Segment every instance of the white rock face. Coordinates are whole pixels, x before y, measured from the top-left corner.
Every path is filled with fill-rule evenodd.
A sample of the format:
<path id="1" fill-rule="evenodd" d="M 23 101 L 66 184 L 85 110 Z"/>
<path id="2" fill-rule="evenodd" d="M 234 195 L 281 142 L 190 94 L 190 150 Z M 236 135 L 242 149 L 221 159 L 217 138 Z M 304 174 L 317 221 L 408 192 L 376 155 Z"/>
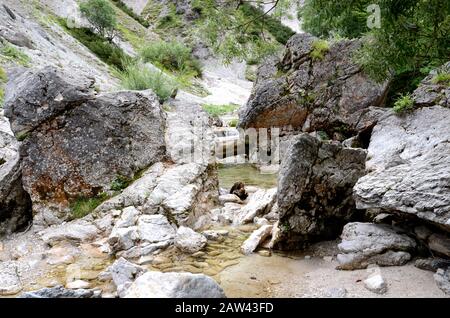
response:
<path id="1" fill-rule="evenodd" d="M 211 278 L 202 274 L 180 273 L 147 272 L 134 281 L 125 293 L 124 298 L 224 298 L 225 295 L 221 287 Z"/>
<path id="2" fill-rule="evenodd" d="M 382 266 L 403 265 L 412 257 L 408 252 L 416 247 L 416 242 L 405 234 L 398 233 L 396 229 L 387 225 L 354 222 L 356 223 L 348 223 L 344 228 L 341 236 L 342 242 L 337 246 L 342 253 L 337 255 L 337 259 L 339 263 L 338 269 L 356 269 L 365 268 L 370 264 L 376 264 Z"/>
<path id="3" fill-rule="evenodd" d="M 112 280 L 116 286 L 119 297 L 123 296 L 126 290 L 132 283 L 135 279 L 147 271 L 143 268 L 128 261 L 123 258 L 120 258 L 112 264 L 112 265 L 108 267 L 107 271 L 110 275 Z"/>
<path id="4" fill-rule="evenodd" d="M 72 241 L 78 243 L 91 241 L 96 237 L 99 232 L 96 226 L 91 223 L 84 220 L 77 220 L 65 224 L 56 226 L 52 226 L 40 232 L 39 234 L 44 241 L 45 242 L 53 246 L 62 241 Z"/>
<path id="5" fill-rule="evenodd" d="M 135 245 L 135 241 L 137 241 L 139 237 L 136 226 L 132 226 L 127 228 L 115 227 L 108 238 L 108 242 L 111 247 L 113 251 L 117 252 L 118 251 L 127 250 L 131 248 Z"/>
<path id="6" fill-rule="evenodd" d="M 413 214 L 420 218 L 449 227 L 447 223 L 450 218 L 450 193 L 447 188 L 450 181 L 450 145 L 448 141 L 450 137 L 450 109 L 438 106 L 421 108 L 402 116 L 392 114 L 380 120 L 373 130 L 368 151 L 368 160 L 365 166 L 370 173 L 359 179 L 354 188 L 354 197 L 358 208 L 379 208 Z"/>
<path id="7" fill-rule="evenodd" d="M 175 238 L 175 246 L 183 252 L 191 254 L 195 253 L 199 251 L 205 247 L 207 242 L 207 238 L 201 234 L 198 233 L 187 227 L 182 226 L 178 228 Z"/>
<path id="8" fill-rule="evenodd" d="M 268 190 L 261 189 L 250 195 L 248 199 L 248 203 L 242 208 L 239 214 L 238 224 L 243 224 L 252 222 L 255 216 L 262 215 L 269 212 L 274 204 L 276 199 L 277 193 L 277 188 L 273 188 Z"/>
<path id="9" fill-rule="evenodd" d="M 272 230 L 273 226 L 271 225 L 264 225 L 252 233 L 248 239 L 242 244 L 241 249 L 242 253 L 246 255 L 250 254 L 272 234 Z"/>
<path id="10" fill-rule="evenodd" d="M 243 202 L 239 197 L 234 194 L 225 194 L 219 196 L 219 202 L 222 204 L 229 203 L 233 203 L 242 204 Z"/>
<path id="11" fill-rule="evenodd" d="M 134 226 L 136 223 L 140 214 L 140 213 L 134 206 L 130 206 L 130 207 L 125 208 L 122 212 L 120 219 L 117 222 L 115 226 L 118 228 L 122 228 Z"/>
<path id="12" fill-rule="evenodd" d="M 370 276 L 365 280 L 364 281 L 364 285 L 366 289 L 375 293 L 379 294 L 383 294 L 387 292 L 387 286 L 386 282 L 383 277 L 379 274 L 375 274 Z"/>
<path id="13" fill-rule="evenodd" d="M 0 262 L 0 296 L 12 295 L 16 294 L 22 290 L 22 285 L 19 278 L 17 265 L 13 262 Z"/>
<path id="14" fill-rule="evenodd" d="M 87 289 L 91 287 L 90 283 L 86 281 L 82 280 L 77 280 L 70 282 L 66 284 L 66 288 L 69 289 Z"/>
<path id="15" fill-rule="evenodd" d="M 140 239 L 147 242 L 152 243 L 156 243 L 164 241 L 173 240 L 176 233 L 174 228 L 170 224 L 166 217 L 161 215 L 144 215 L 139 218 L 137 228 L 138 234 Z"/>

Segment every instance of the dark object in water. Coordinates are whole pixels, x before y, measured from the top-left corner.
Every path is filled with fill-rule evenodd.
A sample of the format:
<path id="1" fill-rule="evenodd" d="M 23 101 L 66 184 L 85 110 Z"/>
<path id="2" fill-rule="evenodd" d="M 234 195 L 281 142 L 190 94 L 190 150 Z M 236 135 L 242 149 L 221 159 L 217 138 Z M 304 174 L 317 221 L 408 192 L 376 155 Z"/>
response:
<path id="1" fill-rule="evenodd" d="M 234 194 L 238 196 L 241 200 L 245 200 L 248 196 L 248 194 L 245 189 L 245 184 L 242 182 L 236 182 L 232 187 L 230 191 L 231 194 Z"/>

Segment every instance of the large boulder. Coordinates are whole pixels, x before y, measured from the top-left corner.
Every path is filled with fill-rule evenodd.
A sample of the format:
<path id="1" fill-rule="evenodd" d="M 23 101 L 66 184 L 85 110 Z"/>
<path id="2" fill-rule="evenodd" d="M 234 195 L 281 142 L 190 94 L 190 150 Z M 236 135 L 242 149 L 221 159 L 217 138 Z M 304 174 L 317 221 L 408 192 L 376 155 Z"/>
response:
<path id="1" fill-rule="evenodd" d="M 225 295 L 222 289 L 212 278 L 202 274 L 180 273 L 164 273 L 151 271 L 144 274 L 136 279 L 133 284 L 129 287 L 124 296 L 126 298 L 224 298 Z"/>
<path id="2" fill-rule="evenodd" d="M 344 148 L 339 142 L 332 142 L 322 141 L 308 134 L 301 134 L 294 137 L 285 157 L 281 165 L 278 183 L 278 196 L 279 226 L 281 230 L 276 246 L 282 248 L 299 248 L 309 242 L 336 238 L 346 223 L 358 215 L 352 196 L 352 189 L 357 180 L 364 174 L 364 165 L 367 153 L 362 149 Z"/>
<path id="3" fill-rule="evenodd" d="M 450 109 L 439 106 L 420 108 L 404 115 L 390 114 L 380 120 L 373 130 L 373 132 L 368 150 L 368 159 L 366 166 L 369 173 L 358 181 L 354 188 L 354 197 L 358 208 L 362 209 L 373 208 L 380 208 L 389 212 L 399 212 L 437 224 L 442 228 L 450 230 L 450 194 L 449 190 L 450 178 Z"/>
<path id="4" fill-rule="evenodd" d="M 35 212 L 46 211 L 34 221 L 38 224 L 54 223 L 58 220 L 67 218 L 71 202 L 82 197 L 92 197 L 110 189 L 112 182 L 119 177 L 132 178 L 135 173 L 162 159 L 165 154 L 165 142 L 164 138 L 165 116 L 156 96 L 149 92 L 118 92 L 95 96 L 90 93 L 91 81 L 82 80 L 49 67 L 41 70 L 26 72 L 8 84 L 9 89 L 5 104 L 5 114 L 10 120 L 13 131 L 19 139 L 25 139 L 21 148 L 22 166 L 22 179 L 25 190 L 30 194 Z"/>
<path id="5" fill-rule="evenodd" d="M 411 259 L 411 252 L 415 249 L 416 245 L 415 240 L 409 237 L 400 230 L 387 225 L 355 222 L 346 224 L 341 235 L 342 241 L 338 246 L 341 253 L 337 257 L 339 264 L 338 269 L 343 269 L 348 270 L 365 268 L 369 265 L 374 264 L 381 266 L 385 266 L 402 265 Z"/>
<path id="6" fill-rule="evenodd" d="M 332 137 L 336 132 L 348 138 L 355 133 L 372 128 L 378 117 L 376 111 L 373 115 L 371 106 L 383 106 L 387 88 L 387 83 L 379 84 L 369 79 L 352 59 L 353 53 L 361 46 L 361 42 L 357 40 L 346 40 L 330 44 L 328 49 L 319 50 L 319 44 L 324 42 L 308 34 L 296 34 L 288 42 L 284 53 L 281 59 L 272 58 L 267 60 L 266 65 L 260 67 L 257 80 L 249 101 L 240 114 L 239 127 L 246 128 L 278 127 L 285 128 L 289 127 L 307 132 L 316 131 L 325 131 Z M 313 57 L 318 53 L 319 57 Z"/>

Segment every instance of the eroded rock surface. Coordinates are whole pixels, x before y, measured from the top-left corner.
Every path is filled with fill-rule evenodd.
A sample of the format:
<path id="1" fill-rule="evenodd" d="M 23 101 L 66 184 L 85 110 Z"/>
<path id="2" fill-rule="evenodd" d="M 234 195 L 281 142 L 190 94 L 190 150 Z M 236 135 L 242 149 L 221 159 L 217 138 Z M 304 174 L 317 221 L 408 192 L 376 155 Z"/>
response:
<path id="1" fill-rule="evenodd" d="M 421 219 L 439 224 L 445 228 L 450 229 L 450 193 L 447 188 L 450 183 L 450 136 L 450 109 L 439 106 L 421 108 L 400 116 L 392 113 L 378 122 L 373 131 L 368 151 L 367 169 L 370 173 L 359 179 L 354 188 L 354 197 L 358 208 L 362 209 L 371 208 L 379 208 L 393 212 L 401 212 L 417 216 Z"/>
<path id="2" fill-rule="evenodd" d="M 348 270 L 365 268 L 372 263 L 381 266 L 395 266 L 402 265 L 411 259 L 411 252 L 413 252 L 416 246 L 416 242 L 398 229 L 386 225 L 355 222 L 357 223 L 349 223 L 345 226 L 341 236 L 342 241 L 338 246 L 341 253 L 337 257 L 339 264 L 338 269 L 344 269 Z"/>
<path id="3" fill-rule="evenodd" d="M 361 44 L 358 40 L 346 40 L 331 44 L 328 50 L 324 50 L 322 59 L 313 59 L 311 54 L 318 39 L 308 34 L 297 34 L 292 37 L 287 44 L 282 59 L 270 59 L 258 70 L 258 77 L 250 99 L 240 115 L 239 126 L 243 128 L 256 127 L 289 127 L 308 132 L 322 130 L 332 136 L 337 132 L 348 136 L 350 132 L 359 132 L 374 126 L 379 116 L 367 116 L 371 111 L 370 106 L 382 106 L 388 84 L 378 84 L 368 78 L 352 60 L 352 53 L 359 48 Z"/>
<path id="4" fill-rule="evenodd" d="M 20 152 L 23 159 L 22 166 L 22 179 L 25 190 L 31 195 L 34 211 L 40 212 L 44 211 L 53 217 L 41 215 L 35 222 L 44 224 L 67 218 L 69 203 L 80 197 L 92 197 L 109 190 L 113 181 L 120 176 L 130 178 L 137 172 L 162 159 L 165 154 L 165 142 L 164 137 L 165 117 L 156 96 L 149 92 L 118 92 L 94 97 L 88 93 L 91 82 L 68 75 L 52 67 L 48 67 L 40 70 L 26 72 L 9 83 L 10 91 L 6 96 L 5 113 L 10 119 L 13 130 L 18 138 L 25 138 Z"/>
<path id="5" fill-rule="evenodd" d="M 364 167 L 366 152 L 362 149 L 343 148 L 339 142 L 324 142 L 308 134 L 301 134 L 294 137 L 281 166 L 279 178 L 277 199 L 281 233 L 276 246 L 283 248 L 299 248 L 310 242 L 321 240 L 332 239 L 338 236 L 344 225 L 358 214 L 352 197 L 352 189 L 357 180 L 364 174 Z"/>

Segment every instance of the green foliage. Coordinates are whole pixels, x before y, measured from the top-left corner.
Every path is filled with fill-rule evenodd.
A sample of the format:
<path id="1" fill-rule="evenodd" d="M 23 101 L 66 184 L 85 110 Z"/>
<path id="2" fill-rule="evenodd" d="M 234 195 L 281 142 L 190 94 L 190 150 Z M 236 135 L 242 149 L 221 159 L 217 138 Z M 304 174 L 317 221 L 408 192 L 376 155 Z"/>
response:
<path id="1" fill-rule="evenodd" d="M 235 104 L 217 105 L 209 104 L 205 104 L 201 106 L 205 111 L 213 117 L 218 117 L 236 111 L 239 107 L 240 106 Z"/>
<path id="2" fill-rule="evenodd" d="M 5 95 L 4 88 L 4 83 L 5 85 L 8 79 L 7 80 L 7 76 L 6 72 L 0 65 L 0 107 L 4 106 L 3 105 L 4 99 L 4 93 Z"/>
<path id="3" fill-rule="evenodd" d="M 111 185 L 110 189 L 113 191 L 121 191 L 129 186 L 132 180 L 126 177 L 122 176 L 118 176 L 111 184 Z"/>
<path id="4" fill-rule="evenodd" d="M 407 111 L 413 109 L 414 105 L 414 101 L 409 93 L 405 95 L 401 95 L 394 104 L 393 110 L 397 113 L 401 113 L 405 111 Z"/>
<path id="5" fill-rule="evenodd" d="M 3 43 L 3 45 L 0 41 L 0 57 L 2 57 L 7 60 L 12 61 L 26 67 L 28 67 L 31 61 L 29 57 L 24 53 L 19 50 L 19 49 L 8 42 Z"/>
<path id="6" fill-rule="evenodd" d="M 237 127 L 238 123 L 238 119 L 233 119 L 229 121 L 228 124 L 229 127 Z"/>
<path id="7" fill-rule="evenodd" d="M 329 51 L 329 45 L 327 41 L 321 40 L 316 40 L 312 43 L 312 47 L 314 49 L 311 51 L 310 56 L 313 60 L 322 60 L 327 52 Z"/>
<path id="8" fill-rule="evenodd" d="M 119 0 L 112 0 L 116 6 L 132 18 L 138 22 L 143 26 L 146 28 L 147 28 L 150 26 L 149 22 L 144 19 L 140 16 L 134 13 L 134 11 L 126 5 L 123 1 Z"/>
<path id="9" fill-rule="evenodd" d="M 450 73 L 442 72 L 443 73 L 438 73 L 432 80 L 433 83 L 436 84 L 450 84 Z"/>
<path id="10" fill-rule="evenodd" d="M 252 26 L 254 33 L 256 29 L 264 29 L 268 31 L 279 43 L 285 45 L 289 39 L 291 37 L 296 33 L 290 29 L 290 28 L 282 24 L 280 20 L 269 15 L 264 15 L 264 11 L 261 9 L 251 5 L 248 3 L 243 3 L 240 8 L 245 16 L 250 20 L 250 19 L 254 20 L 254 25 Z M 264 16 L 263 18 L 258 18 Z"/>
<path id="11" fill-rule="evenodd" d="M 175 83 L 166 75 L 160 71 L 151 69 L 140 61 L 126 61 L 124 69 L 119 75 L 123 88 L 133 90 L 145 90 L 150 89 L 158 96 L 161 101 L 165 101 L 173 94 L 177 87 Z"/>
<path id="12" fill-rule="evenodd" d="M 197 76 L 201 75 L 201 66 L 199 61 L 192 56 L 192 50 L 180 42 L 173 41 L 169 42 L 161 41 L 156 41 L 144 46 L 139 53 L 141 58 L 146 62 L 150 62 L 166 70 L 174 72 L 180 72 L 186 74 L 192 74 L 193 76 Z"/>
<path id="13" fill-rule="evenodd" d="M 16 140 L 20 142 L 24 141 L 29 135 L 29 133 L 27 132 L 19 132 L 16 137 Z"/>
<path id="14" fill-rule="evenodd" d="M 123 61 L 127 56 L 123 51 L 123 50 L 114 44 L 109 42 L 99 35 L 86 28 L 68 28 L 66 20 L 59 20 L 59 22 L 70 34 L 84 45 L 105 63 L 116 68 L 120 70 L 124 69 Z"/>
<path id="15" fill-rule="evenodd" d="M 299 10 L 299 19 L 302 20 L 302 27 L 306 32 L 323 37 L 328 37 L 333 34 L 353 38 L 357 37 L 369 30 L 366 22 L 369 15 L 366 11 L 368 5 L 377 2 L 373 0 L 339 1 L 321 0 L 306 0 L 304 4 Z"/>
<path id="16" fill-rule="evenodd" d="M 167 6 L 167 14 L 158 20 L 157 25 L 157 29 L 161 31 L 178 29 L 179 28 L 183 26 L 183 24 L 181 18 L 176 12 L 176 8 L 174 4 L 170 2 Z"/>
<path id="17" fill-rule="evenodd" d="M 293 33 L 289 28 L 284 27 L 278 19 L 279 15 L 273 10 L 274 15 L 271 16 L 260 9 L 252 7 L 248 2 L 232 0 L 218 4 L 218 0 L 194 0 L 191 4 L 201 9 L 201 19 L 197 22 L 200 32 L 214 51 L 224 57 L 225 62 L 229 62 L 234 59 L 242 60 L 249 60 L 259 62 L 264 57 L 276 53 Z M 277 8 L 283 7 L 282 4 L 289 2 L 288 0 L 279 0 Z M 263 1 L 253 1 L 254 5 L 263 4 Z"/>
<path id="18" fill-rule="evenodd" d="M 82 197 L 78 198 L 72 203 L 70 207 L 71 209 L 71 218 L 74 219 L 79 219 L 84 217 L 88 215 L 103 202 L 108 198 L 107 194 L 103 193 L 95 197 L 90 198 Z"/>
<path id="19" fill-rule="evenodd" d="M 107 0 L 89 0 L 80 4 L 80 9 L 82 16 L 86 18 L 91 24 L 96 33 L 97 33 L 104 38 L 106 38 L 111 42 L 116 35 L 115 30 L 117 23 L 117 18 L 114 9 L 111 5 Z"/>

